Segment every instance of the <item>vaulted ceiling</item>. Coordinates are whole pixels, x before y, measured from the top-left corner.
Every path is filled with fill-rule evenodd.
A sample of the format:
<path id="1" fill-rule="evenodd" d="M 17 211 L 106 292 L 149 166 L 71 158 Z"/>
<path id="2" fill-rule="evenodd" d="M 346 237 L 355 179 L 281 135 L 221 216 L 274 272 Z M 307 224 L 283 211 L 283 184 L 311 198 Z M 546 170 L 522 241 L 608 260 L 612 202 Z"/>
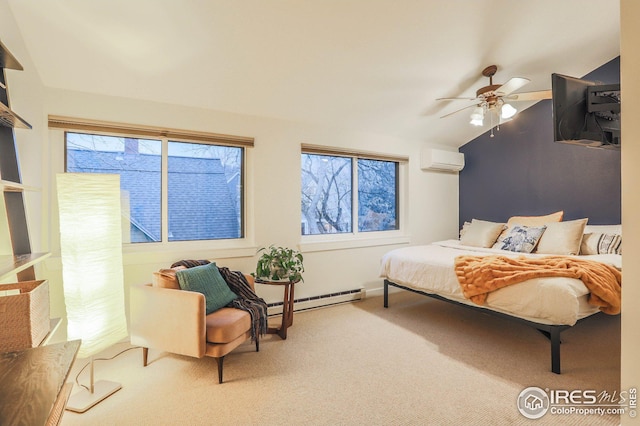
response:
<path id="1" fill-rule="evenodd" d="M 550 90 L 550 75 L 554 72 L 580 77 L 619 55 L 619 0 L 207 0 L 55 0 L 7 0 L 44 86 L 49 87 L 177 104 L 265 117 L 315 123 L 352 130 L 386 134 L 418 141 L 459 146 L 489 129 L 470 126 L 468 111 L 445 118 L 439 117 L 469 104 L 465 101 L 435 101 L 440 97 L 475 96 L 475 90 L 489 82 L 480 72 L 491 63 L 499 66 L 493 83 L 503 83 L 515 76 L 532 80 L 519 91 Z"/>

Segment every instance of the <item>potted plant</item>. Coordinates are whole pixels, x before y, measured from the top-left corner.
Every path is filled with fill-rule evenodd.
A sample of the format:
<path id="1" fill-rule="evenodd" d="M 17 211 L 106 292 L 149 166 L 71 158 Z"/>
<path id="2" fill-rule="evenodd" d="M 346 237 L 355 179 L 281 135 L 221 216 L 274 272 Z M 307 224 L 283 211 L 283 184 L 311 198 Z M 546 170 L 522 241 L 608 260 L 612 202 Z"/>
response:
<path id="1" fill-rule="evenodd" d="M 258 250 L 257 253 L 262 253 L 256 265 L 256 271 L 253 275 L 258 279 L 273 281 L 288 281 L 293 282 L 304 281 L 302 277 L 302 272 L 304 272 L 303 257 L 301 253 L 293 249 L 271 245 L 267 248 L 263 247 Z"/>

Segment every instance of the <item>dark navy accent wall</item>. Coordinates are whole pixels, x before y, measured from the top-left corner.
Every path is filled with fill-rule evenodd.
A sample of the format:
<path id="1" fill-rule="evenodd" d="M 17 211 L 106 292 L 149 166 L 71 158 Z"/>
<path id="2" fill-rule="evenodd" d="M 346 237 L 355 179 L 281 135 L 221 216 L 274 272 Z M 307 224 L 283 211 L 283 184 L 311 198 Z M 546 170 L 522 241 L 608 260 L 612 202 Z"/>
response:
<path id="1" fill-rule="evenodd" d="M 465 155 L 465 168 L 459 173 L 459 225 L 474 218 L 502 222 L 515 215 L 542 215 L 561 210 L 565 212 L 564 221 L 587 217 L 590 224 L 617 224 L 621 222 L 621 183 L 620 152 L 558 143 L 554 142 L 552 119 L 552 100 L 544 100 L 518 114 L 514 120 L 501 126 L 499 131 L 494 129 L 494 138 L 488 132 L 459 148 Z M 620 61 L 619 57 L 583 77 L 588 80 L 611 84 L 620 82 Z M 620 141 L 628 144 L 634 141 Z"/>

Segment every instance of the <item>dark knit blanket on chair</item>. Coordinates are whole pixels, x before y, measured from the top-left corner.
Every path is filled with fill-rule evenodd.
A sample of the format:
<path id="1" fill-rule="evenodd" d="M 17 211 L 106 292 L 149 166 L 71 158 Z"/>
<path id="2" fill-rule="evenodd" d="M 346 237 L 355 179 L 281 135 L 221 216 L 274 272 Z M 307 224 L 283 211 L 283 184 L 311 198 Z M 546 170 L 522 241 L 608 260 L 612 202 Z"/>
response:
<path id="1" fill-rule="evenodd" d="M 244 310 L 250 313 L 252 320 L 252 342 L 267 333 L 267 304 L 262 298 L 258 297 L 249 284 L 244 274 L 238 271 L 231 271 L 225 267 L 219 267 L 218 269 L 232 291 L 240 297 L 230 302 L 233 307 Z"/>
<path id="2" fill-rule="evenodd" d="M 250 314 L 252 322 L 251 337 L 252 341 L 256 341 L 267 332 L 267 304 L 262 298 L 258 297 L 251 287 L 243 273 L 239 271 L 232 271 L 225 267 L 218 267 L 219 272 L 231 290 L 239 297 L 230 302 L 227 306 L 243 310 Z M 208 260 L 181 260 L 171 265 L 171 267 L 182 266 L 189 268 L 210 263 Z"/>

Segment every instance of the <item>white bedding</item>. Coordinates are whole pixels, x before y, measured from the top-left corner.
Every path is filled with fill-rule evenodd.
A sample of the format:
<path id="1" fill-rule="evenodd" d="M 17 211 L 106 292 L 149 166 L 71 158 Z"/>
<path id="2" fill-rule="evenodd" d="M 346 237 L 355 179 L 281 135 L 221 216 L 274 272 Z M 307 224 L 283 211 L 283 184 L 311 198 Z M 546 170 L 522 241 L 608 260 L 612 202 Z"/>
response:
<path id="1" fill-rule="evenodd" d="M 479 307 L 464 297 L 453 267 L 455 257 L 461 255 L 484 255 L 497 254 L 516 257 L 520 256 L 539 257 L 545 255 L 516 253 L 497 249 L 462 246 L 458 240 L 446 240 L 422 246 L 413 246 L 393 250 L 384 255 L 381 261 L 380 276 L 394 283 L 427 293 L 436 294 L 460 302 Z M 598 312 L 598 308 L 587 304 L 588 290 L 579 279 L 555 277 L 534 279 L 500 289 L 489 294 L 486 304 L 481 307 L 504 313 L 538 323 L 560 325 L 573 325 L 578 320 Z M 621 255 L 605 254 L 607 255 L 579 256 L 580 258 L 608 263 L 621 270 Z"/>

